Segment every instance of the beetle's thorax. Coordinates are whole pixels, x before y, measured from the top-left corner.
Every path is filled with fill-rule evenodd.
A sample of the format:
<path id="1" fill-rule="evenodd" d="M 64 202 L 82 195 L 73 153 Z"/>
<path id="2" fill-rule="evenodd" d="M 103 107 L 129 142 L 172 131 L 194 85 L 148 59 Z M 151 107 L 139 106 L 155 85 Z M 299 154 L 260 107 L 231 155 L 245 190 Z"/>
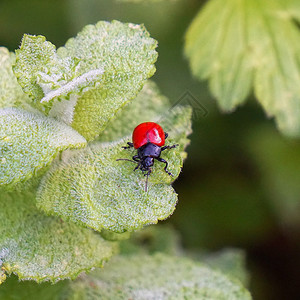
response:
<path id="1" fill-rule="evenodd" d="M 141 160 L 143 160 L 147 158 L 147 157 L 152 158 L 159 158 L 161 153 L 161 147 L 156 145 L 152 143 L 148 143 L 142 146 L 143 147 L 138 148 L 138 155 Z"/>

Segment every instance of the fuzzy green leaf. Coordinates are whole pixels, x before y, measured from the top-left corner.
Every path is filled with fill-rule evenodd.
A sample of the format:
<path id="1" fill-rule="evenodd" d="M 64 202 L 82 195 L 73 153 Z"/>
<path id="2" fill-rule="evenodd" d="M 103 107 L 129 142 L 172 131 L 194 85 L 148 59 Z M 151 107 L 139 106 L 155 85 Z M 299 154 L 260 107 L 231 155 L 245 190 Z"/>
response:
<path id="1" fill-rule="evenodd" d="M 188 259 L 167 255 L 160 254 L 155 256 L 137 255 L 133 257 L 123 256 L 116 257 L 107 264 L 103 270 L 98 270 L 87 276 L 81 276 L 76 281 L 70 282 L 59 282 L 58 284 L 52 285 L 45 283 L 40 285 L 33 282 L 23 282 L 19 283 L 13 278 L 8 280 L 8 286 L 3 286 L 2 291 L 0 288 L 0 297 L 7 299 L 8 295 L 17 300 L 21 300 L 26 299 L 30 294 L 30 299 L 36 300 L 43 299 L 67 300 L 82 299 L 106 299 L 123 300 L 131 299 L 138 300 L 142 299 L 147 300 L 153 299 L 170 300 L 183 299 L 196 300 L 250 300 L 251 297 L 248 291 L 237 281 L 235 281 L 218 272 L 214 271 L 207 267 L 201 264 Z"/>
<path id="2" fill-rule="evenodd" d="M 87 26 L 74 38 L 69 40 L 64 47 L 58 49 L 58 54 L 64 57 L 77 57 L 80 61 L 80 68 L 84 70 L 89 69 L 92 67 L 97 69 L 102 68 L 104 72 L 95 89 L 86 92 L 77 99 L 72 126 L 90 141 L 100 134 L 105 128 L 108 122 L 114 117 L 115 113 L 131 100 L 135 98 L 147 79 L 153 75 L 155 71 L 154 64 L 157 58 L 157 54 L 155 50 L 157 44 L 142 25 L 126 24 L 116 21 L 111 23 L 105 22 L 100 22 L 93 26 Z"/>
<path id="3" fill-rule="evenodd" d="M 33 176 L 36 172 L 49 164 L 58 152 L 68 148 L 78 148 L 86 146 L 86 141 L 80 134 L 70 127 L 51 118 L 47 118 L 40 114 L 36 114 L 15 108 L 5 108 L 0 110 L 0 185 L 9 185 L 14 184 L 20 181 L 24 181 Z"/>
<path id="4" fill-rule="evenodd" d="M 226 111 L 231 111 L 238 105 L 244 102 L 253 87 L 257 98 L 269 116 L 274 116 L 279 128 L 283 133 L 294 136 L 300 136 L 300 70 L 298 62 L 300 58 L 300 32 L 292 18 L 300 15 L 299 8 L 293 1 L 276 0 L 272 1 L 256 0 L 251 1 L 245 0 L 211 0 L 200 12 L 187 32 L 185 50 L 193 72 L 199 79 L 209 79 L 212 93 L 216 97 L 221 108 Z"/>
<path id="5" fill-rule="evenodd" d="M 207 267 L 193 261 L 187 259 L 160 254 L 152 256 L 142 255 L 137 255 L 130 257 L 116 257 L 108 263 L 105 269 L 94 272 L 89 276 L 85 276 L 70 284 L 71 288 L 66 299 L 153 299 L 187 299 L 204 300 L 208 299 L 221 300 L 250 300 L 251 297 L 249 293 L 238 281 L 234 281 L 222 274 L 212 270 Z"/>
<path id="6" fill-rule="evenodd" d="M 95 25 L 88 25 L 74 38 L 70 39 L 65 46 L 60 48 L 56 51 L 54 46 L 43 37 L 25 35 L 20 49 L 16 51 L 17 57 L 14 71 L 24 91 L 30 95 L 40 110 L 45 110 L 50 116 L 59 118 L 74 128 L 89 140 L 93 139 L 103 131 L 109 121 L 114 117 L 115 113 L 136 96 L 139 91 L 143 86 L 146 80 L 154 74 L 155 70 L 154 63 L 158 57 L 155 49 L 157 44 L 142 25 L 126 24 L 116 21 L 112 22 L 100 22 Z"/>
<path id="7" fill-rule="evenodd" d="M 127 161 L 115 161 L 119 158 L 131 158 L 134 151 L 126 151 L 120 147 L 126 144 L 126 139 L 115 143 L 96 143 L 83 150 L 71 151 L 64 151 L 61 162 L 56 162 L 42 180 L 37 199 L 39 208 L 43 209 L 46 213 L 59 215 L 64 219 L 68 219 L 99 231 L 103 228 L 115 232 L 132 231 L 150 223 L 155 223 L 166 218 L 174 211 L 177 200 L 177 195 L 169 185 L 179 174 L 182 166 L 182 160 L 178 151 L 173 149 L 161 156 L 170 162 L 170 170 L 174 175 L 173 179 L 163 171 L 164 165 L 156 164 L 153 169 L 153 173 L 149 177 L 148 192 L 145 192 L 145 176 L 140 172 L 133 172 L 134 164 Z"/>
<path id="8" fill-rule="evenodd" d="M 19 193 L 2 193 L 0 197 L 1 208 L 0 213 L 0 267 L 8 274 L 14 273 L 18 275 L 20 279 L 32 279 L 38 281 L 55 281 L 67 278 L 75 278 L 80 272 L 85 271 L 97 266 L 102 266 L 103 262 L 107 260 L 113 254 L 114 244 L 104 241 L 98 234 L 88 229 L 80 228 L 73 224 L 66 223 L 60 219 L 53 217 L 48 217 L 38 212 L 35 206 L 34 199 L 35 195 L 29 192 Z"/>
<path id="9" fill-rule="evenodd" d="M 0 46 L 0 108 L 6 107 L 21 106 L 25 106 L 26 108 L 26 103 L 29 102 L 28 96 L 23 92 L 12 70 L 12 63 L 14 62 L 15 58 L 14 54 L 10 53 L 6 48 Z"/>
<path id="10" fill-rule="evenodd" d="M 84 150 L 70 151 L 65 151 L 62 156 L 62 161 L 55 162 L 42 181 L 38 193 L 38 206 L 48 214 L 54 214 L 100 231 L 104 229 L 119 233 L 127 231 L 132 231 L 147 224 L 155 223 L 166 218 L 174 211 L 177 200 L 177 195 L 169 185 L 180 173 L 182 165 L 182 159 L 186 156 L 184 149 L 188 142 L 187 136 L 191 129 L 191 109 L 178 107 L 172 111 L 169 116 L 167 125 L 173 124 L 173 132 L 167 140 L 168 144 L 180 143 L 178 148 L 164 151 L 161 156 L 169 162 L 169 170 L 175 177 L 171 177 L 163 171 L 164 164 L 158 162 L 154 165 L 152 173 L 149 177 L 148 192 L 145 192 L 145 182 L 146 178 L 140 171 L 132 172 L 136 164 L 126 161 L 115 161 L 119 158 L 129 159 L 136 154 L 134 149 L 125 150 L 121 148 L 132 138 L 128 137 L 112 143 L 106 143 L 96 142 Z"/>

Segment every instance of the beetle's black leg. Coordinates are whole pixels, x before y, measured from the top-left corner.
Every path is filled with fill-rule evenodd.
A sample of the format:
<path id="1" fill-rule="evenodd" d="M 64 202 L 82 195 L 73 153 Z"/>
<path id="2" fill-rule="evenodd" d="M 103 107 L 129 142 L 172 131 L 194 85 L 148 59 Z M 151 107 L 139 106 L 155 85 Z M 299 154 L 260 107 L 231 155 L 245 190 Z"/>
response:
<path id="1" fill-rule="evenodd" d="M 134 168 L 134 172 L 135 171 L 141 167 L 141 161 L 139 157 L 137 156 L 139 155 L 136 155 L 132 157 L 133 160 L 138 163 L 136 167 Z"/>
<path id="2" fill-rule="evenodd" d="M 132 157 L 133 160 L 137 162 L 140 162 L 140 159 L 138 155 L 136 155 Z"/>
<path id="3" fill-rule="evenodd" d="M 165 146 L 161 148 L 161 151 L 163 151 L 167 149 L 177 148 L 175 147 L 179 146 L 179 144 L 175 144 L 171 146 Z"/>
<path id="4" fill-rule="evenodd" d="M 168 135 L 168 133 L 166 132 L 164 132 L 165 136 L 165 139 L 167 139 Z"/>
<path id="5" fill-rule="evenodd" d="M 158 161 L 165 163 L 165 165 L 164 169 L 167 174 L 171 176 L 173 176 L 173 174 L 167 170 L 168 164 L 169 163 L 165 160 L 159 157 L 155 159 L 159 160 Z"/>
<path id="6" fill-rule="evenodd" d="M 129 142 L 127 142 L 128 146 L 121 146 L 123 147 L 121 148 L 128 149 L 133 147 L 133 143 Z"/>
<path id="7" fill-rule="evenodd" d="M 140 168 L 140 161 L 138 164 L 134 169 L 134 171 L 135 171 Z"/>

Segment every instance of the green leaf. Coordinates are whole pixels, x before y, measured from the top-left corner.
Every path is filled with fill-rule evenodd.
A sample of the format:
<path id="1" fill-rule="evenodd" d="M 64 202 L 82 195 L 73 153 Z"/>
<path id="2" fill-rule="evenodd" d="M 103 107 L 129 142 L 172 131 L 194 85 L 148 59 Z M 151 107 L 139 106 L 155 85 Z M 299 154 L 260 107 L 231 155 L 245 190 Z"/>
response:
<path id="1" fill-rule="evenodd" d="M 26 94 L 24 94 L 12 70 L 12 63 L 14 62 L 15 58 L 14 54 L 9 53 L 7 49 L 3 47 L 0 47 L 0 108 L 6 107 L 21 106 L 26 106 L 26 104 L 29 100 Z M 27 106 L 28 108 L 28 103 Z"/>
<path id="2" fill-rule="evenodd" d="M 70 299 L 155 299 L 194 299 L 201 300 L 210 299 L 219 300 L 223 299 L 238 300 L 247 300 L 251 299 L 249 292 L 238 282 L 232 280 L 220 273 L 212 270 L 200 264 L 190 260 L 168 255 L 158 254 L 153 256 L 141 255 L 136 255 L 131 257 L 125 256 L 116 257 L 106 265 L 105 269 L 94 272 L 89 276 L 82 277 L 76 281 L 69 284 L 71 288 L 65 298 Z"/>
<path id="3" fill-rule="evenodd" d="M 169 185 L 180 173 L 183 159 L 186 155 L 184 150 L 188 142 L 187 136 L 191 130 L 191 107 L 177 107 L 172 110 L 167 119 L 157 116 L 157 119 L 161 118 L 161 124 L 169 129 L 174 124 L 166 144 L 180 143 L 180 147 L 162 152 L 162 157 L 168 160 L 170 170 L 175 177 L 170 177 L 163 169 L 164 165 L 157 162 L 153 168 L 153 172 L 149 177 L 148 192 L 145 192 L 145 182 L 146 178 L 141 171 L 133 172 L 135 165 L 127 161 L 115 161 L 120 158 L 129 159 L 137 153 L 135 149 L 125 150 L 121 148 L 132 138 L 128 137 L 109 143 L 95 142 L 85 149 L 78 151 L 65 151 L 62 156 L 62 161 L 56 161 L 41 182 L 37 198 L 38 206 L 48 214 L 54 214 L 82 225 L 90 227 L 98 231 L 103 229 L 118 233 L 134 230 L 148 224 L 155 223 L 166 218 L 174 211 L 177 199 L 177 195 Z M 163 108 L 165 99 L 146 87 L 143 92 L 147 91 L 151 96 L 146 100 L 153 101 Z M 113 128 L 104 135 L 104 139 L 117 137 L 123 133 L 123 129 Z M 126 123 L 128 119 L 126 115 L 121 113 L 116 121 L 121 126 L 127 127 Z M 151 115 L 149 104 L 149 110 L 146 115 Z M 138 103 L 136 107 L 145 107 Z M 130 129 L 131 133 L 136 124 Z"/>
<path id="4" fill-rule="evenodd" d="M 85 93 L 79 96 L 75 108 L 72 126 L 74 128 L 89 140 L 93 139 L 101 133 L 105 128 L 108 122 L 113 118 L 117 111 L 130 101 L 135 98 L 147 79 L 153 75 L 155 71 L 154 64 L 157 58 L 157 53 L 155 50 L 157 42 L 151 38 L 143 25 L 125 24 L 114 20 L 112 23 L 104 22 L 100 22 L 93 26 L 90 25 L 85 27 L 82 32 L 78 34 L 76 38 L 69 40 L 64 47 L 58 49 L 58 54 L 65 57 L 76 57 L 80 59 L 80 65 L 83 70 L 90 69 L 91 65 L 95 68 L 100 68 L 104 70 L 103 75 L 96 88 Z"/>
<path id="5" fill-rule="evenodd" d="M 38 171 L 49 164 L 58 152 L 71 147 L 76 148 L 84 147 L 86 143 L 85 139 L 77 132 L 68 126 L 51 118 L 47 118 L 40 114 L 36 114 L 15 108 L 5 108 L 0 110 L 0 185 L 9 185 L 14 184 L 20 181 L 24 181 L 30 178 Z"/>
<path id="6" fill-rule="evenodd" d="M 186 36 L 185 52 L 190 61 L 193 73 L 200 79 L 209 79 L 211 91 L 216 98 L 221 108 L 226 111 L 231 111 L 238 105 L 244 102 L 253 87 L 257 98 L 269 116 L 274 116 L 280 130 L 287 135 L 300 136 L 300 120 L 299 116 L 300 104 L 300 71 L 298 62 L 300 57 L 300 31 L 291 17 L 299 15 L 299 5 L 290 5 L 290 1 L 275 0 L 271 1 L 256 0 L 252 1 L 242 0 L 211 0 L 200 12 L 191 25 Z"/>
<path id="7" fill-rule="evenodd" d="M 156 164 L 153 169 L 153 174 L 149 176 L 148 191 L 145 193 L 145 176 L 140 172 L 132 172 L 136 164 L 126 161 L 115 161 L 119 158 L 125 158 L 130 159 L 134 154 L 134 150 L 126 151 L 120 147 L 126 144 L 127 138 L 115 143 L 96 143 L 83 150 L 71 151 L 64 151 L 61 162 L 56 162 L 42 180 L 39 190 L 37 199 L 38 207 L 48 214 L 55 214 L 72 221 L 92 228 L 99 231 L 103 228 L 115 232 L 133 231 L 147 224 L 155 223 L 166 218 L 174 211 L 177 200 L 177 195 L 169 185 L 180 173 L 182 162 L 179 151 L 173 149 L 168 152 L 164 153 L 162 157 L 168 160 L 170 164 L 169 170 L 174 174 L 174 179 L 163 171 L 164 165 Z"/>
<path id="8" fill-rule="evenodd" d="M 56 53 L 55 47 L 42 36 L 24 36 L 20 50 L 17 50 L 17 58 L 14 71 L 24 91 L 31 96 L 38 107 L 53 117 L 57 117 L 73 127 L 89 140 L 93 139 L 103 131 L 109 121 L 114 117 L 115 113 L 136 96 L 148 78 L 154 74 L 155 70 L 154 63 L 158 57 L 155 49 L 157 44 L 142 25 L 126 24 L 116 21 L 110 22 L 100 22 L 95 25 L 88 25 L 74 38 L 70 39 L 64 47 L 59 48 Z"/>
<path id="9" fill-rule="evenodd" d="M 9 274 L 14 273 L 18 275 L 20 279 L 28 279 L 35 280 L 39 282 L 49 280 L 54 282 L 66 278 L 75 278 L 80 272 L 89 270 L 94 267 L 100 267 L 113 253 L 115 245 L 105 241 L 96 233 L 88 229 L 80 228 L 73 224 L 66 223 L 60 219 L 53 217 L 48 217 L 37 211 L 34 200 L 35 195 L 28 191 L 23 193 L 1 193 L 0 198 L 1 205 L 0 216 L 0 265 L 5 272 Z"/>
<path id="10" fill-rule="evenodd" d="M 68 71 L 63 69 L 63 67 L 61 62 L 57 56 L 55 46 L 46 40 L 46 38 L 42 36 L 33 36 L 25 34 L 23 37 L 21 45 L 19 50 L 16 50 L 16 61 L 13 69 L 16 77 L 24 92 L 31 97 L 33 104 L 42 111 L 45 109 L 40 103 L 40 101 L 44 96 L 45 91 L 43 91 L 42 87 L 39 83 L 39 81 L 43 82 L 42 78 L 47 76 L 50 77 L 51 73 L 55 73 L 56 77 L 53 80 L 53 85 L 63 78 L 63 71 Z"/>
<path id="11" fill-rule="evenodd" d="M 116 257 L 107 264 L 103 270 L 98 270 L 87 276 L 81 276 L 77 280 L 72 282 L 66 281 L 53 285 L 47 283 L 39 284 L 32 282 L 22 282 L 18 283 L 14 278 L 9 279 L 6 286 L 0 289 L 0 297 L 7 299 L 22 300 L 28 298 L 29 295 L 31 300 L 48 299 L 63 300 L 88 299 L 112 299 L 116 300 L 135 299 L 173 299 L 206 300 L 210 299 L 217 300 L 250 300 L 251 297 L 248 291 L 242 287 L 240 283 L 229 278 L 224 275 L 209 268 L 201 264 L 188 259 L 168 255 L 158 254 L 154 256 L 138 255 L 130 257 L 126 256 L 122 256 Z"/>

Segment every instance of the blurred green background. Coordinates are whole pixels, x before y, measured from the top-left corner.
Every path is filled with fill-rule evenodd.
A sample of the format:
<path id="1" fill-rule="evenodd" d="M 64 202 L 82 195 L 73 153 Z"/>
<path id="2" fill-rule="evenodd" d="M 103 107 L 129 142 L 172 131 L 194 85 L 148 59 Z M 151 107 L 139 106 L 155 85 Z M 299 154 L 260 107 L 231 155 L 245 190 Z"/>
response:
<path id="1" fill-rule="evenodd" d="M 183 54 L 184 35 L 189 25 L 205 1 L 186 0 L 133 3 L 118 0 L 54 0 L 50 1 L 28 0 L 0 0 L 0 45 L 5 46 L 12 51 L 19 46 L 23 33 L 41 34 L 57 46 L 62 46 L 67 39 L 75 35 L 84 25 L 94 23 L 100 20 L 111 20 L 115 19 L 126 22 L 144 23 L 153 38 L 159 41 L 157 71 L 153 79 L 172 103 L 193 101 L 197 113 L 197 103 L 205 109 L 193 117 L 193 132 L 186 162 L 181 176 L 175 183 L 175 188 L 179 195 L 179 201 L 175 214 L 164 223 L 171 223 L 181 234 L 183 246 L 190 251 L 209 250 L 213 251 L 228 247 L 239 247 L 247 252 L 247 265 L 251 275 L 250 289 L 254 299 L 300 299 L 300 142 L 296 140 L 288 140 L 280 135 L 272 120 L 268 119 L 254 99 L 249 99 L 248 103 L 231 114 L 222 114 L 209 92 L 207 82 L 199 82 L 192 77 L 188 64 Z"/>

